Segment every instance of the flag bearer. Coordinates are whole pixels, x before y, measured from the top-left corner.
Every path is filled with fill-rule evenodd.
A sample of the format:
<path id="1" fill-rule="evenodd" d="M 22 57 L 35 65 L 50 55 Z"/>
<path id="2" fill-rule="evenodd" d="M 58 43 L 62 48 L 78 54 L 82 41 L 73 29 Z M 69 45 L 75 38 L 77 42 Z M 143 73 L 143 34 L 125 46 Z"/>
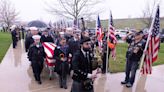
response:
<path id="1" fill-rule="evenodd" d="M 126 69 L 125 71 L 126 75 L 125 80 L 120 83 L 122 84 L 126 84 L 126 88 L 127 86 L 128 88 L 133 86 L 134 80 L 135 82 L 135 76 L 137 68 L 138 70 L 139 63 L 141 56 L 142 56 L 146 41 L 143 39 L 143 32 L 141 31 L 136 33 L 135 32 L 134 41 L 132 38 L 131 42 L 130 39 L 128 39 L 126 40 L 130 42 L 128 49 L 126 57 L 127 57 L 126 65 Z"/>

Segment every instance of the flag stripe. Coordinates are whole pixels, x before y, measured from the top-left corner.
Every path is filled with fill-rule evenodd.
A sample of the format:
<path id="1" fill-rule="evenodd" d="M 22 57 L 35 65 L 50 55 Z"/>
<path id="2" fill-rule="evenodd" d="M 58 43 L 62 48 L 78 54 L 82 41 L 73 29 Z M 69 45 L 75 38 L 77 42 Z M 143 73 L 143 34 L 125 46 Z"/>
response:
<path id="1" fill-rule="evenodd" d="M 152 63 L 156 61 L 158 57 L 158 53 L 160 42 L 159 33 L 160 27 L 159 29 L 160 24 L 159 11 L 159 5 L 156 12 L 155 19 L 153 25 L 153 27 L 151 31 L 152 35 L 151 33 L 150 38 L 148 45 L 149 44 L 148 46 L 147 53 L 145 57 L 145 60 L 143 61 L 145 61 L 141 72 L 144 74 L 151 74 L 152 72 Z"/>
<path id="2" fill-rule="evenodd" d="M 112 12 L 110 17 L 109 24 L 109 34 L 108 34 L 113 41 L 113 44 L 116 44 L 117 43 L 117 39 L 115 35 L 115 29 L 113 23 L 113 21 Z M 116 60 L 116 46 L 113 50 L 112 48 L 111 54 L 114 60 Z"/>

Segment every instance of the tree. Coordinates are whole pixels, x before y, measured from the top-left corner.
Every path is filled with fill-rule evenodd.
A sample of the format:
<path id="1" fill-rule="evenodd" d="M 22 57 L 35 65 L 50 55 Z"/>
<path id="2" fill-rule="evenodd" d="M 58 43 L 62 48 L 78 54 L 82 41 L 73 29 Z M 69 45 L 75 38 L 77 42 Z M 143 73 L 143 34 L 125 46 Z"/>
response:
<path id="1" fill-rule="evenodd" d="M 6 31 L 9 31 L 10 26 L 14 23 L 18 15 L 18 14 L 15 9 L 11 2 L 8 0 L 0 0 L 0 21 L 3 25 L 4 26 L 6 27 Z"/>
<path id="2" fill-rule="evenodd" d="M 152 20 L 154 9 L 155 7 L 158 2 L 158 0 L 153 0 L 152 2 L 148 1 L 146 4 L 146 6 L 144 10 L 143 8 L 142 15 L 143 13 L 143 17 L 142 21 L 146 26 L 148 29 L 151 25 Z"/>
<path id="3" fill-rule="evenodd" d="M 102 1 L 99 0 L 56 0 L 53 2 L 57 2 L 52 4 L 47 4 L 48 8 L 47 7 L 48 12 L 50 12 L 52 14 L 60 15 L 60 16 L 75 20 L 76 20 L 76 21 L 82 17 L 84 17 L 85 18 L 94 14 L 97 14 L 99 11 L 95 9 L 92 9 Z"/>

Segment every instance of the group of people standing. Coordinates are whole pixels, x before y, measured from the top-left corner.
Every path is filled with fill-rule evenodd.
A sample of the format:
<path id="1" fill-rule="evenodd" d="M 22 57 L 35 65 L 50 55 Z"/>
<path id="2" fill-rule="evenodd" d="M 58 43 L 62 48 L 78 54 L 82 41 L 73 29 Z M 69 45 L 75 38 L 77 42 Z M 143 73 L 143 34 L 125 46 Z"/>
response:
<path id="1" fill-rule="evenodd" d="M 93 40 L 91 44 L 91 39 L 88 34 L 89 33 L 85 32 L 82 34 L 69 28 L 64 31 L 60 32 L 57 34 L 55 34 L 56 39 L 53 35 L 49 33 L 50 31 L 50 29 L 48 28 L 46 29 L 40 34 L 37 28 L 35 27 L 31 27 L 29 32 L 30 32 L 29 36 L 27 38 L 26 36 L 25 44 L 26 50 L 28 53 L 28 58 L 30 62 L 31 60 L 31 64 L 34 75 L 35 80 L 39 83 L 37 84 L 42 84 L 41 78 L 40 76 L 43 68 L 44 62 L 44 61 L 46 57 L 45 49 L 42 43 L 47 42 L 53 43 L 56 44 L 56 47 L 54 51 L 53 58 L 55 61 L 55 67 L 54 71 L 59 75 L 59 84 L 61 88 L 63 88 L 67 89 L 67 74 L 71 74 L 70 75 L 74 81 L 72 85 L 72 87 L 71 91 L 74 92 L 84 92 L 83 89 L 88 91 L 85 92 L 87 92 L 90 90 L 93 90 L 93 81 L 96 77 L 97 74 L 92 74 L 93 69 L 92 66 L 92 62 L 95 62 L 91 59 L 94 57 L 93 50 L 92 52 L 93 49 L 91 45 L 94 45 Z M 86 84 L 88 85 L 81 85 L 86 83 L 82 83 L 88 81 L 88 80 L 90 81 Z M 83 37 L 82 39 L 80 38 Z M 90 85 L 89 87 L 87 86 Z"/>
<path id="2" fill-rule="evenodd" d="M 18 40 L 22 39 L 20 38 L 24 39 L 24 31 L 25 31 L 23 27 L 18 28 L 16 25 L 13 25 L 10 29 L 13 43 L 13 48 L 16 48 Z"/>
<path id="3" fill-rule="evenodd" d="M 113 49 L 108 46 L 107 35 L 104 34 L 103 41 L 102 51 L 101 52 L 100 51 L 98 56 L 100 57 L 99 60 L 95 60 L 96 55 L 95 51 L 95 47 L 99 52 L 98 44 L 99 46 L 98 41 L 96 36 L 90 37 L 90 35 L 85 31 L 81 32 L 76 31 L 72 28 L 66 29 L 62 31 L 59 32 L 58 30 L 52 31 L 51 28 L 47 28 L 42 32 L 38 31 L 38 28 L 34 27 L 30 27 L 30 28 L 26 35 L 25 44 L 25 49 L 27 53 L 28 51 L 28 58 L 31 63 L 31 65 L 34 75 L 35 80 L 39 83 L 37 84 L 42 84 L 41 78 L 40 76 L 42 72 L 43 69 L 46 56 L 45 49 L 42 43 L 47 42 L 56 44 L 55 51 L 54 49 L 53 57 L 55 65 L 54 71 L 58 73 L 59 77 L 59 84 L 61 88 L 63 88 L 67 89 L 67 73 L 68 75 L 69 73 L 73 80 L 72 89 L 71 87 L 71 92 L 94 92 L 93 83 L 99 72 L 105 73 L 106 71 L 106 64 L 107 48 L 108 48 L 109 56 L 111 50 Z M 140 59 L 142 55 L 145 44 L 145 40 L 143 38 L 143 34 L 141 30 L 140 32 L 132 33 L 127 34 L 127 37 L 123 39 L 129 44 L 128 50 L 126 56 L 126 75 L 125 80 L 120 83 L 122 84 L 126 84 L 127 87 L 132 87 L 133 83 L 134 83 L 136 71 L 138 67 Z M 91 72 L 94 70 L 98 71 L 94 74 Z M 96 61 L 96 68 L 93 68 L 95 63 Z M 15 46 L 14 39 L 13 41 L 13 47 Z M 112 42 L 112 39 L 110 39 L 110 42 Z M 12 32 L 13 36 L 14 32 Z"/>

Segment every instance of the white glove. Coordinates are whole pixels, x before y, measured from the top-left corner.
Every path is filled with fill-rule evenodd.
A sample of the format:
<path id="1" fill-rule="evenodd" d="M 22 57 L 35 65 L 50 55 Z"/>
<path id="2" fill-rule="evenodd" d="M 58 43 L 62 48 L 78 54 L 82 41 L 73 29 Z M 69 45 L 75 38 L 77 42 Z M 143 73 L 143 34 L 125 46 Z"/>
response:
<path id="1" fill-rule="evenodd" d="M 89 74 L 88 73 L 87 78 L 93 79 L 97 78 L 97 74 Z"/>

